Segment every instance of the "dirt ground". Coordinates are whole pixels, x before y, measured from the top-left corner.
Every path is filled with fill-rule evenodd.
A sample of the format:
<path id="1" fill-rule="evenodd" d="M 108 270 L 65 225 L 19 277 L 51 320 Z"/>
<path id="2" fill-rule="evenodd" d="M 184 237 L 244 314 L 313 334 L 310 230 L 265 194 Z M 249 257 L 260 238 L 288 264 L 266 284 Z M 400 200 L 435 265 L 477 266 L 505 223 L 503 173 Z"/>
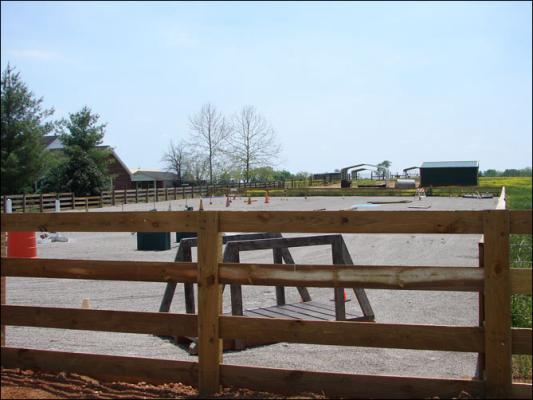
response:
<path id="1" fill-rule="evenodd" d="M 102 382 L 88 376 L 63 372 L 56 374 L 17 369 L 1 369 L 1 399 L 71 399 L 75 398 L 86 399 L 149 399 L 172 398 L 198 398 L 198 392 L 195 388 L 178 383 L 174 383 L 159 385 L 152 385 L 140 382 L 136 384 L 120 382 Z M 325 397 L 318 394 L 304 393 L 300 395 L 288 397 L 266 392 L 257 392 L 246 389 L 224 388 L 221 392 L 213 397 L 217 399 L 242 398 L 256 399 L 271 398 L 287 398 L 320 399 Z"/>

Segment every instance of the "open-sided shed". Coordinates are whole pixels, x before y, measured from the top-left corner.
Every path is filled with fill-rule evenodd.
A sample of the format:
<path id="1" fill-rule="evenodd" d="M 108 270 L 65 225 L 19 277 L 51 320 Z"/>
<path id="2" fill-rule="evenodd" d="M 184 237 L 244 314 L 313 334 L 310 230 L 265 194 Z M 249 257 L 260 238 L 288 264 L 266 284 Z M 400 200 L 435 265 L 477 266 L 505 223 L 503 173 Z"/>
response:
<path id="1" fill-rule="evenodd" d="M 424 187 L 431 186 L 474 186 L 478 185 L 478 175 L 479 165 L 478 161 L 440 161 L 438 162 L 423 162 L 420 168 L 420 186 Z"/>

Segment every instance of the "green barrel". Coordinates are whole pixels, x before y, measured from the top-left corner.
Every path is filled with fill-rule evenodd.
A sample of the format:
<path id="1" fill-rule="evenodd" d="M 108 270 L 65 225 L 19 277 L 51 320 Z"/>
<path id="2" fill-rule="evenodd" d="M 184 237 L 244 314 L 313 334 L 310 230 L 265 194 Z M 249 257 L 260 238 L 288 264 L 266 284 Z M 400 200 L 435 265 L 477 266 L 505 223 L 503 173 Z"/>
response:
<path id="1" fill-rule="evenodd" d="M 146 250 L 169 250 L 171 246 L 170 232 L 137 232 L 137 250 L 145 251 Z"/>

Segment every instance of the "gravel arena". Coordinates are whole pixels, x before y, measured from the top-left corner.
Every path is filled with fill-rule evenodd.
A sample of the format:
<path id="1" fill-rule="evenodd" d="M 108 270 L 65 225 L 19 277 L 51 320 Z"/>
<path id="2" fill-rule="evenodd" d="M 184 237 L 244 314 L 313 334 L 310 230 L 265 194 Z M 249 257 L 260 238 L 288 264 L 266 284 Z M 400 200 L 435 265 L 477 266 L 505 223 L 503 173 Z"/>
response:
<path id="1" fill-rule="evenodd" d="M 475 374 L 477 353 L 467 353 L 279 343 L 242 350 L 224 352 L 223 363 L 230 364 L 348 373 L 430 377 L 469 378 Z M 165 287 L 164 283 L 147 283 L 59 279 L 11 278 L 7 279 L 7 303 L 14 305 L 32 305 L 62 307 L 80 307 L 87 298 L 92 309 L 143 311 L 158 311 Z M 480 235 L 412 234 L 343 234 L 344 239 L 355 264 L 368 265 L 458 266 L 477 267 Z M 6 346 L 15 347 L 196 361 L 197 357 L 189 354 L 185 348 L 151 335 L 112 333 L 7 326 L 6 331 Z M 478 325 L 478 294 L 469 292 L 376 290 L 366 289 L 367 294 L 376 316 L 376 323 L 430 324 L 468 326 Z M 272 197 L 267 205 L 261 197 L 248 204 L 246 199 L 237 197 L 227 208 L 225 198 L 203 199 L 204 210 L 290 210 L 294 211 L 319 210 L 348 210 L 355 206 L 354 212 L 365 211 L 417 210 L 411 206 L 430 206 L 429 210 L 473 210 L 494 209 L 498 199 L 430 197 L 419 200 L 411 197 L 328 197 L 288 198 Z M 52 242 L 47 239 L 38 239 L 38 257 L 46 258 L 156 261 L 173 261 L 178 247 L 173 234 L 171 248 L 167 251 L 137 251 L 135 233 L 86 233 L 60 232 L 68 238 L 68 242 Z M 186 203 L 198 210 L 199 198 L 93 209 L 88 212 L 127 211 L 144 211 L 156 208 L 161 211 L 184 210 Z M 244 309 L 272 306 L 276 305 L 275 288 L 264 286 L 244 286 L 243 291 Z M 307 264 L 331 264 L 331 254 L 329 245 L 290 249 L 296 263 Z M 241 253 L 241 262 L 272 262 L 272 252 L 264 250 Z M 308 288 L 313 300 L 333 304 L 333 289 Z M 170 312 L 185 312 L 183 285 L 179 283 Z M 361 314 L 353 291 L 347 291 L 350 300 L 346 305 L 346 312 Z M 287 303 L 301 301 L 295 288 L 286 288 Z M 413 200 L 409 203 L 370 205 L 368 201 Z M 224 312 L 230 312 L 229 289 L 224 294 Z M 297 234 L 282 234 L 287 237 L 301 236 Z M 193 248 L 193 261 L 197 253 Z"/>

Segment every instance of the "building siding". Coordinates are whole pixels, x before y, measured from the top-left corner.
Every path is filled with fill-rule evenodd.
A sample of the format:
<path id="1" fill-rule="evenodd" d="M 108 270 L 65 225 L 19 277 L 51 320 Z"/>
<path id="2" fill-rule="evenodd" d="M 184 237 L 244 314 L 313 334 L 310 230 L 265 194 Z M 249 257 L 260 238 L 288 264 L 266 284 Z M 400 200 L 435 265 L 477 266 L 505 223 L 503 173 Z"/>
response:
<path id="1" fill-rule="evenodd" d="M 426 168 L 420 167 L 420 179 L 421 181 L 420 186 L 424 187 L 433 186 L 478 186 L 478 167 L 466 168 Z"/>

